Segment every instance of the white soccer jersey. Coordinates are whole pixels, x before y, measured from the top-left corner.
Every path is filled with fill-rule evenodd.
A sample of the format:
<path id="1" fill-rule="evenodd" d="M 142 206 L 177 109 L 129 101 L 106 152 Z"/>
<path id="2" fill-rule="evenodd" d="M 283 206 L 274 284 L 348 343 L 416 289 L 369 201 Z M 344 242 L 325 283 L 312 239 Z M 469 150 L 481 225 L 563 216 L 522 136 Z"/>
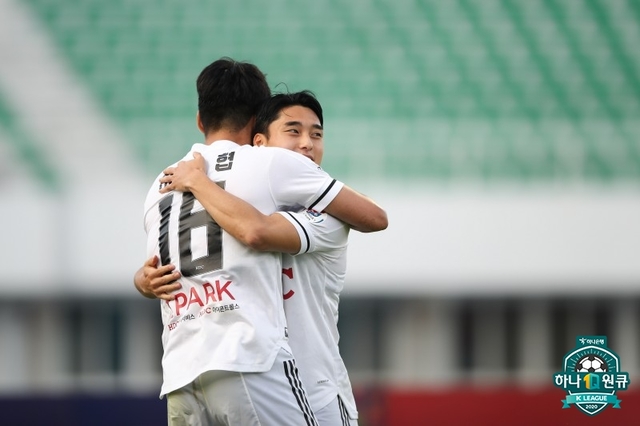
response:
<path id="1" fill-rule="evenodd" d="M 346 224 L 327 214 L 314 211 L 296 212 L 278 212 L 291 222 L 297 228 L 301 241 L 301 251 L 295 256 L 283 255 L 283 289 L 285 301 L 285 307 L 291 346 L 312 408 L 317 411 L 324 407 L 339 394 L 347 409 L 351 418 L 357 418 L 356 404 L 347 371 L 339 352 L 338 313 L 339 298 L 344 285 L 347 263 L 347 248 L 349 228 Z"/>
<path id="2" fill-rule="evenodd" d="M 287 348 L 281 277 L 281 255 L 273 252 L 257 252 L 246 247 L 221 229 L 191 193 L 173 192 L 164 195 L 158 192 L 160 175 L 150 188 L 145 204 L 145 227 L 148 236 L 147 255 L 159 255 L 162 265 L 172 263 L 182 272 L 181 289 L 175 293 L 175 301 L 161 301 L 163 326 L 162 338 L 164 351 L 162 362 L 164 377 L 161 396 L 189 383 L 205 371 L 220 370 L 243 372 L 262 372 L 270 369 L 280 348 Z M 314 206 L 322 210 L 333 200 L 343 186 L 303 156 L 281 148 L 240 146 L 230 141 L 217 141 L 210 145 L 196 144 L 184 159 L 193 159 L 192 151 L 199 151 L 207 161 L 209 178 L 233 194 L 245 200 L 266 215 L 288 206 Z"/>

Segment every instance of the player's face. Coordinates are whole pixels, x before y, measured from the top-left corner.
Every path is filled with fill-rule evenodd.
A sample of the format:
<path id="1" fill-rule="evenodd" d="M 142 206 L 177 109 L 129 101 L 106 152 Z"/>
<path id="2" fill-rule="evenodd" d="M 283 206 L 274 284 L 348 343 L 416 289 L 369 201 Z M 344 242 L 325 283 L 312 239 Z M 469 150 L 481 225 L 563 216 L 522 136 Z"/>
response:
<path id="1" fill-rule="evenodd" d="M 279 118 L 270 124 L 268 129 L 269 133 L 268 140 L 263 134 L 258 134 L 254 140 L 254 145 L 261 145 L 288 149 L 299 153 L 309 158 L 320 166 L 322 160 L 324 148 L 323 143 L 323 128 L 317 116 L 311 109 L 297 105 L 284 108 L 280 113 Z"/>

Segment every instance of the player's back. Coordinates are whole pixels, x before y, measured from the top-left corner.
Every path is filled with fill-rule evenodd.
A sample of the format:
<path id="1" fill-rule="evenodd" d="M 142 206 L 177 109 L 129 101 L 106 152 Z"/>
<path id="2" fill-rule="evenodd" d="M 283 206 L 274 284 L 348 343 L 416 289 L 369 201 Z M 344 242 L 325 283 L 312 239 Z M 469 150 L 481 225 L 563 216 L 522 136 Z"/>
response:
<path id="1" fill-rule="evenodd" d="M 266 371 L 270 368 L 280 348 L 287 347 L 281 280 L 281 255 L 271 252 L 257 252 L 241 244 L 221 229 L 191 193 L 172 192 L 160 195 L 155 184 L 150 190 L 145 205 L 145 224 L 148 234 L 148 255 L 159 254 L 162 264 L 173 263 L 182 272 L 181 288 L 175 295 L 175 300 L 162 303 L 164 355 L 163 359 L 164 381 L 162 394 L 187 384 L 204 371 L 219 370 L 250 372 Z M 307 159 L 288 151 L 272 148 L 241 147 L 231 141 L 217 141 L 210 145 L 195 144 L 192 150 L 200 151 L 207 162 L 209 178 L 228 191 L 250 203 L 264 214 L 270 214 L 284 206 L 312 204 L 328 191 L 327 203 L 338 193 L 340 185 L 331 190 L 334 181 L 325 173 L 310 165 Z M 185 159 L 192 159 L 191 152 Z"/>

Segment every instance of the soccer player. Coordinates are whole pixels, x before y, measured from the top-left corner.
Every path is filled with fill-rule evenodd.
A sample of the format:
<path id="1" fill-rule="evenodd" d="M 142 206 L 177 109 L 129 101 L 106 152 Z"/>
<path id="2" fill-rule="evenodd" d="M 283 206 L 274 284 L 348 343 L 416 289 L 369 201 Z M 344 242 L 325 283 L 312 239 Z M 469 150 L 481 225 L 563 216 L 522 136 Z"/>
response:
<path id="1" fill-rule="evenodd" d="M 152 184 L 145 202 L 145 227 L 148 237 L 148 256 L 157 255 L 162 265 L 174 263 L 181 274 L 180 288 L 161 303 L 163 324 L 163 383 L 160 396 L 167 395 L 169 424 L 284 425 L 316 424 L 315 416 L 308 405 L 287 340 L 281 278 L 282 262 L 279 253 L 254 251 L 220 230 L 219 225 L 199 206 L 192 193 L 172 191 L 160 193 L 162 172 Z M 313 163 L 287 150 L 254 148 L 249 145 L 257 105 L 270 94 L 265 77 L 254 65 L 223 58 L 206 67 L 197 79 L 198 101 L 197 125 L 205 137 L 205 144 L 195 144 L 184 159 L 192 159 L 194 152 L 200 152 L 210 166 L 207 177 L 251 204 L 264 214 L 271 214 L 282 206 L 301 206 L 326 210 L 353 226 L 372 230 L 386 226 L 386 213 L 368 199 L 332 178 Z M 141 290 L 148 298 L 155 295 Z"/>
<path id="2" fill-rule="evenodd" d="M 338 304 L 346 273 L 346 254 L 349 226 L 329 215 L 311 210 L 296 212 L 280 212 L 267 216 L 213 184 L 206 175 L 206 167 L 202 156 L 197 155 L 195 160 L 179 163 L 178 167 L 165 170 L 167 175 L 160 180 L 171 184 L 174 189 L 192 192 L 221 227 L 246 245 L 258 250 L 280 251 L 294 255 L 283 255 L 283 280 L 286 318 L 288 323 L 289 339 L 303 383 L 320 426 L 347 425 L 357 424 L 357 410 L 347 371 L 339 352 L 338 313 Z M 253 145 L 284 148 L 300 153 L 320 166 L 324 152 L 322 107 L 310 91 L 276 95 L 264 103 L 257 115 Z M 148 280 L 140 286 L 151 287 L 150 278 L 159 279 L 155 285 L 163 285 L 162 274 L 170 272 L 170 268 L 154 270 L 151 266 L 147 271 Z"/>

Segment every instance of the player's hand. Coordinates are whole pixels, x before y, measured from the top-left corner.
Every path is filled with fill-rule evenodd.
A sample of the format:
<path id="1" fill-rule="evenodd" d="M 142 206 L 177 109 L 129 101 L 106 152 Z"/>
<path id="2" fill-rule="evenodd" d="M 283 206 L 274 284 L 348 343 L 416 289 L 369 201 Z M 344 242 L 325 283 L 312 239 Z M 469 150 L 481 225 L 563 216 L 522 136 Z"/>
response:
<path id="1" fill-rule="evenodd" d="M 163 171 L 164 175 L 160 180 L 161 186 L 160 193 L 166 193 L 174 190 L 178 191 L 189 192 L 195 183 L 199 178 L 206 177 L 206 163 L 203 156 L 197 152 L 193 152 L 194 158 L 193 160 L 179 162 L 176 167 L 169 167 Z"/>
<path id="2" fill-rule="evenodd" d="M 175 266 L 171 264 L 158 267 L 158 256 L 153 256 L 144 263 L 141 273 L 136 276 L 135 285 L 145 296 L 169 301 L 174 300 L 175 296 L 172 293 L 180 289 L 182 285 L 176 281 L 181 275 L 179 271 L 175 270 Z"/>

